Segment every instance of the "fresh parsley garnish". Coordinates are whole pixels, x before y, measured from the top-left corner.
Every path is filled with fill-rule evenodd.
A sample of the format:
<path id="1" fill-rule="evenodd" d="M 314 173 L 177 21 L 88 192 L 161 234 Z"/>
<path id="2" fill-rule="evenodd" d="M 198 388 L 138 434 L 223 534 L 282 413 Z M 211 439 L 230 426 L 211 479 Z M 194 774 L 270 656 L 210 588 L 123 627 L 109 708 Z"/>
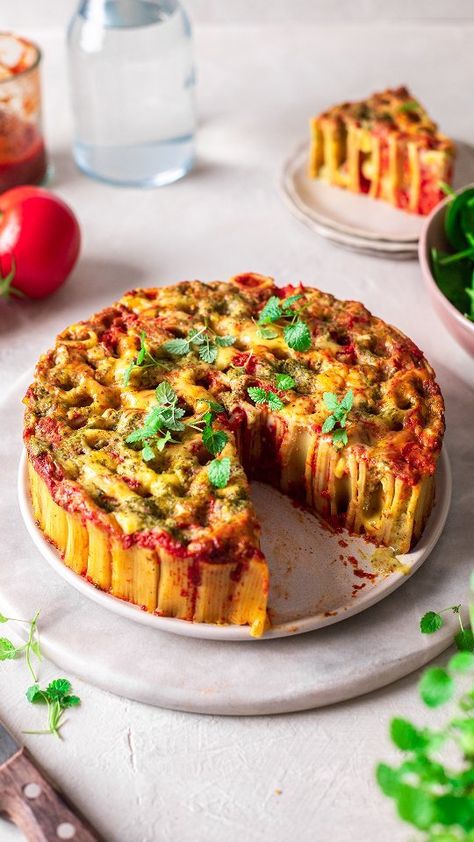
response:
<path id="1" fill-rule="evenodd" d="M 324 403 L 331 414 L 327 417 L 322 426 L 322 432 L 327 433 L 332 432 L 332 441 L 336 448 L 342 448 L 348 444 L 348 438 L 346 428 L 347 419 L 353 405 L 353 393 L 350 389 L 339 403 L 336 394 L 329 392 L 324 392 L 323 397 Z"/>
<path id="2" fill-rule="evenodd" d="M 175 442 L 171 432 L 181 432 L 186 428 L 181 419 L 185 414 L 185 410 L 178 406 L 178 396 L 168 382 L 164 381 L 155 389 L 155 394 L 158 404 L 151 409 L 145 417 L 143 426 L 130 434 L 125 440 L 127 444 L 143 443 L 142 458 L 147 462 L 155 458 L 155 447 L 160 453 L 169 442 Z"/>
<path id="3" fill-rule="evenodd" d="M 42 656 L 40 647 L 39 634 L 37 624 L 40 612 L 36 612 L 32 620 L 19 620 L 15 618 L 10 618 L 0 613 L 0 624 L 11 622 L 19 623 L 28 627 L 28 638 L 25 644 L 17 646 L 10 640 L 6 638 L 0 638 L 0 661 L 14 659 L 24 653 L 28 669 L 34 681 L 37 681 L 36 671 L 33 666 L 32 659 L 32 654 L 41 662 Z"/>
<path id="4" fill-rule="evenodd" d="M 152 356 L 147 345 L 147 340 L 145 332 L 143 330 L 140 334 L 140 348 L 136 357 L 131 361 L 124 374 L 124 385 L 128 386 L 132 372 L 135 367 L 141 367 L 145 368 L 155 366 L 161 366 L 164 364 Z"/>
<path id="5" fill-rule="evenodd" d="M 287 344 L 291 349 L 302 352 L 308 350 L 311 346 L 311 334 L 308 326 L 306 322 L 300 318 L 298 312 L 293 309 L 293 305 L 303 297 L 301 294 L 296 294 L 284 299 L 280 299 L 276 296 L 271 296 L 262 309 L 259 315 L 258 324 L 262 326 L 272 323 L 283 321 L 285 324 L 283 331 L 284 338 Z M 266 336 L 265 338 L 275 338 Z"/>
<path id="6" fill-rule="evenodd" d="M 48 709 L 48 728 L 44 730 L 29 730 L 23 732 L 30 734 L 53 734 L 60 738 L 60 729 L 64 723 L 63 718 L 64 712 L 69 708 L 78 706 L 81 702 L 79 697 L 71 694 L 72 686 L 69 680 L 62 677 L 51 682 L 45 689 L 40 689 L 38 682 L 27 689 L 26 694 L 28 701 L 34 704 L 46 704 Z"/>
<path id="7" fill-rule="evenodd" d="M 287 374 L 283 373 L 276 374 L 275 380 L 277 388 L 282 391 L 288 390 L 294 388 L 296 384 L 294 378 Z"/>
<path id="8" fill-rule="evenodd" d="M 185 356 L 192 351 L 195 345 L 200 359 L 210 364 L 214 363 L 217 357 L 219 348 L 232 346 L 235 341 L 235 337 L 229 336 L 221 336 L 217 334 L 210 328 L 206 326 L 199 329 L 192 328 L 188 333 L 187 338 L 169 340 L 161 346 L 167 352 L 176 356 Z"/>
<path id="9" fill-rule="evenodd" d="M 260 387 L 249 387 L 247 390 L 249 397 L 253 400 L 255 404 L 266 404 L 271 410 L 279 410 L 283 408 L 284 404 L 283 402 L 276 393 L 270 390 L 266 390 Z"/>
<path id="10" fill-rule="evenodd" d="M 220 489 L 226 487 L 230 479 L 231 465 L 231 460 L 227 456 L 220 459 L 217 458 L 210 462 L 208 466 L 208 474 L 209 480 L 213 486 Z"/>

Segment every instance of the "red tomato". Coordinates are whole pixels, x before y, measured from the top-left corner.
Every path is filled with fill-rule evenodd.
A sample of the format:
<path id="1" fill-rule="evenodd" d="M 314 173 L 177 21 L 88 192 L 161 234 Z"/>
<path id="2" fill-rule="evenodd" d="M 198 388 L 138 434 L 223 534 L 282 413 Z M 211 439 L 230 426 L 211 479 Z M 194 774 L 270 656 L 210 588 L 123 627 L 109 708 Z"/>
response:
<path id="1" fill-rule="evenodd" d="M 0 279 L 0 294 L 7 295 L 18 290 L 30 299 L 44 298 L 53 292 L 66 280 L 77 260 L 80 248 L 80 229 L 77 219 L 67 204 L 49 191 L 39 187 L 25 186 L 12 189 L 0 195 L 0 267 L 2 280 L 11 275 L 11 281 L 5 285 Z"/>

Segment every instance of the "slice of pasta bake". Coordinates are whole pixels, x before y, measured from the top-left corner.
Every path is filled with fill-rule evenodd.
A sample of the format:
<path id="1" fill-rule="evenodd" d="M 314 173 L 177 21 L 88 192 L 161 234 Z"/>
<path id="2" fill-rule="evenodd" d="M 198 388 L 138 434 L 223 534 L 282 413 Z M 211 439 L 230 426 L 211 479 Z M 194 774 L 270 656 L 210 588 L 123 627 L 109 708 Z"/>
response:
<path id="1" fill-rule="evenodd" d="M 186 282 L 170 287 L 132 290 L 111 307 L 62 331 L 53 348 L 41 357 L 27 395 L 24 433 L 34 514 L 40 527 L 61 552 L 66 565 L 101 589 L 152 612 L 197 622 L 249 624 L 255 636 L 265 630 L 269 572 L 259 542 L 259 523 L 249 495 L 249 479 L 262 480 L 303 501 L 328 522 L 406 553 L 419 537 L 432 507 L 435 471 L 444 432 L 443 402 L 433 371 L 418 348 L 400 332 L 369 313 L 361 303 L 340 300 L 308 286 L 278 288 L 271 278 L 249 273 L 224 282 Z"/>
<path id="2" fill-rule="evenodd" d="M 437 126 L 422 106 L 404 86 L 396 89 L 374 94 L 366 100 L 337 105 L 311 120 L 310 176 L 349 190 L 385 200 L 394 206 L 415 214 L 427 214 L 444 197 L 439 182 L 451 183 L 455 149 L 453 141 L 439 132 Z"/>

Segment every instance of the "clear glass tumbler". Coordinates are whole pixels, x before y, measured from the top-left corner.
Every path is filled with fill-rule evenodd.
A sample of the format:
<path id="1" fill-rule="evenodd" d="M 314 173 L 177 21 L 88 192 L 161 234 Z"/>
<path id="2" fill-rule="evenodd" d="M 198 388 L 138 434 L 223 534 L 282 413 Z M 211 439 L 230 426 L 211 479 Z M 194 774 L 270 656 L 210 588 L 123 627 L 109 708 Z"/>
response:
<path id="1" fill-rule="evenodd" d="M 75 126 L 74 154 L 77 165 L 86 173 L 102 180 L 123 185 L 158 186 L 172 182 L 186 174 L 194 162 L 195 105 L 194 98 L 195 83 L 191 29 L 187 16 L 177 0 L 81 0 L 68 32 L 68 52 L 73 114 Z"/>
<path id="2" fill-rule="evenodd" d="M 0 192 L 19 185 L 41 183 L 45 177 L 47 169 L 47 160 L 41 125 L 40 63 L 41 55 L 39 48 L 31 42 L 9 33 L 0 33 Z"/>

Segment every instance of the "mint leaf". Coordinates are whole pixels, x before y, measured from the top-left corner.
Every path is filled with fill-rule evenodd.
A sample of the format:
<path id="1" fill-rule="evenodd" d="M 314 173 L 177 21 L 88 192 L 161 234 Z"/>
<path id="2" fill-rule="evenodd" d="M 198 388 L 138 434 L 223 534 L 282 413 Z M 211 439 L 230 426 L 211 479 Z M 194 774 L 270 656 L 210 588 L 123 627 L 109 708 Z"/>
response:
<path id="1" fill-rule="evenodd" d="M 421 679 L 419 686 L 420 695 L 425 704 L 430 707 L 437 707 L 448 701 L 452 696 L 454 689 L 454 684 L 452 679 L 446 671 L 439 667 L 433 667 L 426 670 Z"/>
<path id="2" fill-rule="evenodd" d="M 209 480 L 214 487 L 218 488 L 222 488 L 226 487 L 229 481 L 231 468 L 231 460 L 227 457 L 220 459 L 215 459 L 208 465 L 208 474 Z"/>
<path id="3" fill-rule="evenodd" d="M 280 410 L 284 407 L 283 401 L 273 392 L 269 390 L 266 394 L 266 401 L 269 408 L 275 411 Z"/>
<path id="4" fill-rule="evenodd" d="M 299 300 L 303 297 L 302 294 L 295 294 L 293 295 L 288 297 L 288 298 L 281 300 L 281 306 L 284 311 L 289 310 L 295 302 Z"/>
<path id="5" fill-rule="evenodd" d="M 216 345 L 220 347 L 227 347 L 232 346 L 235 342 L 237 338 L 230 336 L 220 336 L 216 335 L 215 340 Z"/>
<path id="6" fill-rule="evenodd" d="M 455 643 L 459 651 L 474 652 L 474 637 L 473 633 L 471 629 L 462 629 L 454 636 Z"/>
<path id="7" fill-rule="evenodd" d="M 0 638 L 0 661 L 4 660 L 13 659 L 15 658 L 17 650 L 13 643 L 9 640 L 5 638 Z"/>
<path id="8" fill-rule="evenodd" d="M 267 400 L 267 394 L 266 390 L 260 387 L 250 387 L 246 390 L 251 399 L 257 404 L 264 404 Z"/>
<path id="9" fill-rule="evenodd" d="M 311 334 L 307 324 L 300 320 L 298 320 L 294 323 L 284 328 L 284 337 L 288 346 L 294 350 L 301 352 L 308 351 L 311 346 Z"/>
<path id="10" fill-rule="evenodd" d="M 279 333 L 275 328 L 268 327 L 262 326 L 255 332 L 258 338 L 270 340 L 278 337 Z"/>
<path id="11" fill-rule="evenodd" d="M 399 775 L 398 771 L 381 762 L 377 767 L 376 772 L 376 778 L 378 783 L 384 794 L 389 797 L 396 798 L 400 787 Z"/>
<path id="12" fill-rule="evenodd" d="M 329 392 L 325 392 L 323 395 L 323 400 L 327 408 L 331 413 L 338 409 L 339 405 L 338 399 L 336 394 Z"/>
<path id="13" fill-rule="evenodd" d="M 288 390 L 294 388 L 296 384 L 294 378 L 287 374 L 281 373 L 276 375 L 276 385 L 278 389 L 283 391 Z"/>
<path id="14" fill-rule="evenodd" d="M 352 409 L 353 403 L 353 394 L 352 390 L 349 390 L 342 399 L 340 403 L 340 407 L 344 410 L 346 414 Z"/>
<path id="15" fill-rule="evenodd" d="M 453 671 L 462 673 L 474 670 L 474 654 L 469 651 L 460 651 L 450 658 L 448 665 L 449 669 Z"/>
<path id="16" fill-rule="evenodd" d="M 322 426 L 322 432 L 325 433 L 331 432 L 334 428 L 337 422 L 335 417 L 334 415 L 330 415 L 324 422 Z"/>
<path id="17" fill-rule="evenodd" d="M 435 803 L 434 798 L 426 793 L 421 789 L 417 789 L 407 784 L 402 784 L 397 795 L 397 801 L 398 811 L 400 815 L 404 820 L 412 823 L 416 827 L 421 830 L 427 829 L 435 820 L 436 816 Z"/>
<path id="18" fill-rule="evenodd" d="M 147 462 L 152 460 L 156 457 L 155 456 L 153 449 L 150 445 L 145 445 L 145 446 L 142 450 L 142 458 Z M 165 441 L 162 438 L 161 441 Z"/>
<path id="19" fill-rule="evenodd" d="M 8 618 L 2 614 L 0 612 L 0 624 L 8 622 Z"/>
<path id="20" fill-rule="evenodd" d="M 348 444 L 348 438 L 347 433 L 345 429 L 336 429 L 333 433 L 333 444 L 338 448 L 342 448 Z"/>
<path id="21" fill-rule="evenodd" d="M 390 732 L 392 740 L 397 747 L 403 751 L 415 751 L 426 747 L 427 741 L 425 737 L 407 720 L 400 718 L 394 718 L 391 723 Z"/>
<path id="22" fill-rule="evenodd" d="M 167 381 L 162 381 L 155 390 L 155 394 L 157 401 L 161 404 L 172 404 L 177 402 L 178 396 L 174 390 L 171 386 Z"/>
<path id="23" fill-rule="evenodd" d="M 218 354 L 218 350 L 216 345 L 209 341 L 205 344 L 201 345 L 199 349 L 199 355 L 200 359 L 207 363 L 212 364 L 216 359 Z"/>
<path id="24" fill-rule="evenodd" d="M 433 611 L 429 611 L 421 618 L 420 623 L 420 629 L 423 634 L 431 634 L 437 631 L 442 627 L 444 623 L 443 619 L 441 615 Z"/>
<path id="25" fill-rule="evenodd" d="M 218 430 L 213 430 L 211 426 L 206 426 L 203 431 L 202 437 L 204 445 L 206 448 L 212 455 L 217 456 L 224 448 L 228 440 L 228 436 L 224 431 Z"/>
<path id="26" fill-rule="evenodd" d="M 262 325 L 274 322 L 281 318 L 283 314 L 280 304 L 280 299 L 275 296 L 271 296 L 259 314 L 258 324 Z"/>
<path id="27" fill-rule="evenodd" d="M 162 345 L 163 349 L 167 352 L 173 355 L 180 356 L 184 356 L 190 352 L 190 344 L 188 340 L 184 339 L 174 339 L 166 342 Z"/>

